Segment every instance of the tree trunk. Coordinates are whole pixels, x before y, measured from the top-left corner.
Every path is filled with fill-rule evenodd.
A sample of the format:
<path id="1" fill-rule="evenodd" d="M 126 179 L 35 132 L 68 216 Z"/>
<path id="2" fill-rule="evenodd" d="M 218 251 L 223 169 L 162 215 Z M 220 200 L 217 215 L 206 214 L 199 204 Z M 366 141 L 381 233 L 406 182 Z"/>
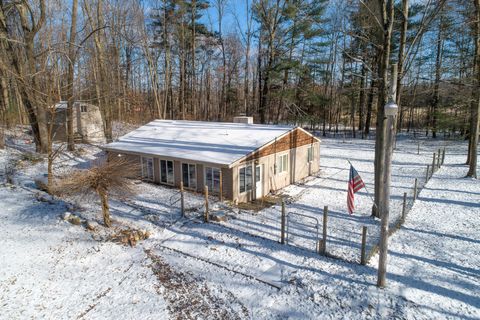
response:
<path id="1" fill-rule="evenodd" d="M 108 195 L 106 191 L 102 189 L 97 189 L 97 192 L 100 198 L 102 207 L 102 212 L 104 223 L 106 227 L 111 227 L 111 223 L 109 207 L 108 199 Z"/>
<path id="2" fill-rule="evenodd" d="M 443 22 L 443 14 L 440 18 L 439 25 L 437 40 L 436 62 L 435 67 L 435 77 L 434 90 L 432 100 L 432 120 L 431 124 L 432 128 L 432 137 L 436 139 L 437 133 L 437 121 L 438 117 L 439 95 L 439 88 L 441 73 L 442 54 L 443 48 L 443 38 L 442 34 Z"/>
<path id="3" fill-rule="evenodd" d="M 474 0 L 475 8 L 475 34 L 474 32 L 475 40 L 475 67 L 476 85 L 476 89 L 474 89 L 474 95 L 476 95 L 476 103 L 471 103 L 471 128 L 470 139 L 469 162 L 469 170 L 467 174 L 467 177 L 477 178 L 477 157 L 479 137 L 480 115 L 480 0 Z"/>
<path id="4" fill-rule="evenodd" d="M 394 20 L 394 9 L 393 0 L 381 1 L 382 6 L 381 10 L 382 14 L 382 20 L 384 28 L 383 33 L 383 40 L 381 54 L 381 58 L 378 66 L 380 83 L 379 84 L 379 94 L 377 108 L 376 138 L 375 147 L 375 158 L 374 162 L 375 170 L 375 204 L 372 208 L 372 214 L 380 218 L 381 212 L 388 201 L 385 197 L 384 183 L 385 169 L 385 161 L 386 147 L 390 148 L 393 146 L 386 146 L 385 136 L 385 123 L 384 106 L 388 99 L 388 94 L 389 64 L 393 24 Z"/>
<path id="5" fill-rule="evenodd" d="M 69 62 L 68 60 L 67 83 L 67 139 L 67 148 L 69 151 L 73 151 L 75 147 L 74 142 L 73 119 L 74 93 L 74 70 L 76 58 L 76 45 L 75 47 L 76 32 L 77 12 L 78 0 L 72 0 L 72 7 L 71 24 L 69 41 L 68 48 L 68 54 Z"/>

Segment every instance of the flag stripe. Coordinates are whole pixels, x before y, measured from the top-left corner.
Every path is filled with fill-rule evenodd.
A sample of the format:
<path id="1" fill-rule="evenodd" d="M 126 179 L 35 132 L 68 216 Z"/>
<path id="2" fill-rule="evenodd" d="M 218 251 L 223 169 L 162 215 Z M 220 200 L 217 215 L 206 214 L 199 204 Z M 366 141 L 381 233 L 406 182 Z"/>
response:
<path id="1" fill-rule="evenodd" d="M 354 194 L 366 186 L 358 173 L 352 165 L 351 164 L 350 170 L 350 174 L 348 183 L 347 202 L 347 207 L 349 214 L 353 214 L 354 210 Z"/>

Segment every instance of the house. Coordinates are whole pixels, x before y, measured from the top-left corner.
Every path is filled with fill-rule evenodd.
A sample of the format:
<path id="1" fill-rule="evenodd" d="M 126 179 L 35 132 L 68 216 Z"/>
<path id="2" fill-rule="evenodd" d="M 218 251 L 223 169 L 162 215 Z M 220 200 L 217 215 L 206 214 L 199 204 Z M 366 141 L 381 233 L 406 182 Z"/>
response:
<path id="1" fill-rule="evenodd" d="M 123 136 L 118 140 L 105 146 L 109 156 L 124 156 L 131 160 L 141 163 L 141 175 L 146 181 L 178 187 L 181 181 L 186 189 L 202 192 L 205 185 L 209 187 L 209 192 L 214 194 L 219 192 L 221 182 L 223 196 L 227 199 L 240 202 L 246 202 L 261 198 L 271 192 L 275 191 L 315 173 L 319 170 L 319 154 L 320 140 L 301 128 L 297 127 L 253 124 L 235 118 L 235 123 L 168 120 L 155 120 Z"/>
<path id="2" fill-rule="evenodd" d="M 73 128 L 75 139 L 76 141 L 84 143 L 97 143 L 102 144 L 106 142 L 103 122 L 99 107 L 94 105 L 81 102 L 75 102 L 73 106 Z M 55 105 L 55 123 L 53 131 L 53 139 L 56 141 L 67 141 L 67 101 L 61 101 Z"/>

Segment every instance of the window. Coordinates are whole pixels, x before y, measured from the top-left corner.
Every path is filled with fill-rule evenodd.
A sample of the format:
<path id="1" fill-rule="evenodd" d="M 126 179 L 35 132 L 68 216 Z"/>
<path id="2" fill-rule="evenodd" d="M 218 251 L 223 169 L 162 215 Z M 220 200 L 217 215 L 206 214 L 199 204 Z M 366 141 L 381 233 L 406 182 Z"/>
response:
<path id="1" fill-rule="evenodd" d="M 205 185 L 208 187 L 209 191 L 215 192 L 219 192 L 220 188 L 220 169 L 218 168 L 209 167 L 205 167 Z"/>
<path id="2" fill-rule="evenodd" d="M 196 166 L 197 165 L 193 164 L 182 163 L 182 177 L 183 183 L 186 188 L 196 189 Z"/>
<path id="3" fill-rule="evenodd" d="M 174 166 L 173 161 L 167 160 L 160 160 L 160 181 L 161 183 L 173 185 L 174 183 Z"/>
<path id="4" fill-rule="evenodd" d="M 313 147 L 314 146 L 310 146 L 309 148 L 308 146 L 307 153 L 307 161 L 308 163 L 313 161 L 314 160 Z"/>
<path id="5" fill-rule="evenodd" d="M 153 158 L 147 158 L 143 157 L 141 158 L 142 168 L 142 178 L 146 180 L 153 181 L 154 179 L 154 173 Z"/>
<path id="6" fill-rule="evenodd" d="M 87 112 L 87 106 L 85 105 L 80 105 L 80 111 L 83 112 Z"/>
<path id="7" fill-rule="evenodd" d="M 245 167 L 239 168 L 239 189 L 240 193 L 241 193 L 252 190 L 252 166 L 247 166 Z"/>
<path id="8" fill-rule="evenodd" d="M 284 172 L 286 172 L 288 169 L 288 154 L 284 154 L 276 158 L 276 173 L 278 174 Z"/>

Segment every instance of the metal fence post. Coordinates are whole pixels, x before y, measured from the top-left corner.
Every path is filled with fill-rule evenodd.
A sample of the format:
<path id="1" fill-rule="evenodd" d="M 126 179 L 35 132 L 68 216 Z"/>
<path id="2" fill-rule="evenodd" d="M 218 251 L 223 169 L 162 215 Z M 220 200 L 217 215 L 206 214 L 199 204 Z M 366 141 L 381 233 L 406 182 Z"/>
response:
<path id="1" fill-rule="evenodd" d="M 417 199 L 418 185 L 418 180 L 419 179 L 415 178 L 414 187 L 413 200 L 415 201 Z"/>
<path id="2" fill-rule="evenodd" d="M 285 222 L 286 218 L 285 207 L 285 203 L 283 199 L 282 198 L 281 207 L 281 244 L 285 244 Z"/>
<path id="3" fill-rule="evenodd" d="M 328 210 L 328 206 L 326 206 L 324 207 L 323 218 L 323 225 L 322 244 L 322 254 L 325 255 L 326 255 L 326 251 L 327 243 L 326 245 L 327 237 L 327 226 Z"/>

